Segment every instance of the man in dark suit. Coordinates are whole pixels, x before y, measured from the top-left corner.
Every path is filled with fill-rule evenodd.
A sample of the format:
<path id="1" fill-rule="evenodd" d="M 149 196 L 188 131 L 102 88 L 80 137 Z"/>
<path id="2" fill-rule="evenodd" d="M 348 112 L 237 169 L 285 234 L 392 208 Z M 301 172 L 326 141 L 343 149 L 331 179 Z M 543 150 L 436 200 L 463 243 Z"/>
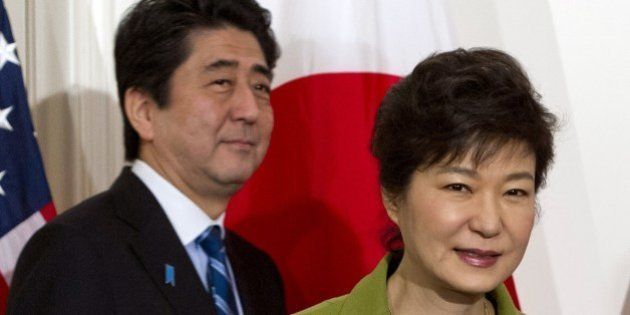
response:
<path id="1" fill-rule="evenodd" d="M 119 95 L 124 118 L 126 158 L 133 164 L 125 169 L 110 189 L 81 203 L 58 217 L 33 236 L 20 256 L 13 279 L 8 305 L 9 314 L 61 313 L 66 314 L 160 314 L 164 313 L 205 314 L 284 314 L 282 282 L 275 265 L 267 255 L 242 238 L 223 227 L 223 220 L 229 200 L 259 166 L 266 152 L 273 124 L 273 114 L 269 101 L 271 74 L 279 53 L 270 25 L 269 13 L 252 0 L 141 0 L 122 20 L 116 35 L 115 61 Z"/>

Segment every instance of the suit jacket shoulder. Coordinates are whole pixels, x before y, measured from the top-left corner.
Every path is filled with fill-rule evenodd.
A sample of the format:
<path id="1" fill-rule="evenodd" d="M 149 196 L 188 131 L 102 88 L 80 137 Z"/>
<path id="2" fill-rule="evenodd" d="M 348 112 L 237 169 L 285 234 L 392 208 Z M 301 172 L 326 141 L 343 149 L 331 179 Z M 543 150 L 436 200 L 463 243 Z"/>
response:
<path id="1" fill-rule="evenodd" d="M 79 229 L 67 224 L 60 219 L 39 230 L 29 241 L 20 255 L 11 286 L 7 310 L 8 314 L 31 314 L 48 313 L 52 314 L 71 313 L 83 313 L 93 311 L 97 314 L 105 314 L 113 312 L 112 306 L 111 291 L 98 267 L 102 258 L 90 238 L 83 235 Z M 93 300 L 91 304 L 74 302 L 89 299 L 99 295 L 101 299 Z M 86 278 L 101 285 L 85 285 Z"/>
<path id="2" fill-rule="evenodd" d="M 170 314 L 186 311 L 213 314 L 214 307 L 175 232 L 154 197 L 141 181 L 126 168 L 110 189 L 83 202 L 62 214 L 39 230 L 29 241 L 20 255 L 13 278 L 7 307 L 10 314 L 37 313 L 63 314 L 71 313 L 109 314 L 114 313 L 135 313 Z M 176 268 L 176 287 L 165 283 L 164 271 L 167 264 Z"/>

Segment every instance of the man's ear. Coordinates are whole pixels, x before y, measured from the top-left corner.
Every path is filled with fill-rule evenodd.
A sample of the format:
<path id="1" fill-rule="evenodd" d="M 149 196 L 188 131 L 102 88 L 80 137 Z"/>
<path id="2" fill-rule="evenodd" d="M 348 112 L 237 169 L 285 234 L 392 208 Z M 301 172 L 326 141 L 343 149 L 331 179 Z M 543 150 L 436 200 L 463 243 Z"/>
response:
<path id="1" fill-rule="evenodd" d="M 398 205 L 400 201 L 395 198 L 392 194 L 388 192 L 382 187 L 381 188 L 381 193 L 382 201 L 388 215 L 392 221 L 398 225 L 399 207 Z"/>
<path id="2" fill-rule="evenodd" d="M 124 97 L 124 107 L 126 116 L 132 126 L 138 134 L 141 140 L 149 141 L 153 140 L 154 134 L 154 123 L 153 119 L 154 117 L 153 113 L 157 108 L 157 104 L 149 94 L 141 89 L 140 89 L 134 87 L 126 89 Z"/>

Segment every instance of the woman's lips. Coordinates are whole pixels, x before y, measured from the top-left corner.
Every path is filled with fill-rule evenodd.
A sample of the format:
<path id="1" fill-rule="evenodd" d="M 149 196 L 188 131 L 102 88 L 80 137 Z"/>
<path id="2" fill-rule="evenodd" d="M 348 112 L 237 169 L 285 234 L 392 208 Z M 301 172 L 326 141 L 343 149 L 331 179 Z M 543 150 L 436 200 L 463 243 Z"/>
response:
<path id="1" fill-rule="evenodd" d="M 456 252 L 461 260 L 467 264 L 476 267 L 484 268 L 488 268 L 494 265 L 497 261 L 501 254 L 497 252 L 489 250 L 473 249 L 455 249 Z"/>

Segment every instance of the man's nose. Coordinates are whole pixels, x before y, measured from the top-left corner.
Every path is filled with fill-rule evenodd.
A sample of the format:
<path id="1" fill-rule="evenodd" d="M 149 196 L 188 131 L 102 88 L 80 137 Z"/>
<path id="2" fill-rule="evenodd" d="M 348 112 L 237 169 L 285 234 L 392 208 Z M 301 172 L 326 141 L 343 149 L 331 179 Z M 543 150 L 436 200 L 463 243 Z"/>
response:
<path id="1" fill-rule="evenodd" d="M 500 198 L 489 193 L 488 194 L 481 196 L 479 201 L 469 223 L 470 229 L 479 234 L 485 238 L 491 238 L 501 233 L 503 228 L 502 213 Z"/>
<path id="2" fill-rule="evenodd" d="M 260 113 L 259 102 L 252 87 L 247 84 L 242 84 L 238 86 L 238 87 L 233 100 L 232 110 L 231 111 L 232 119 L 244 121 L 246 123 L 251 124 L 255 122 L 258 118 Z"/>

